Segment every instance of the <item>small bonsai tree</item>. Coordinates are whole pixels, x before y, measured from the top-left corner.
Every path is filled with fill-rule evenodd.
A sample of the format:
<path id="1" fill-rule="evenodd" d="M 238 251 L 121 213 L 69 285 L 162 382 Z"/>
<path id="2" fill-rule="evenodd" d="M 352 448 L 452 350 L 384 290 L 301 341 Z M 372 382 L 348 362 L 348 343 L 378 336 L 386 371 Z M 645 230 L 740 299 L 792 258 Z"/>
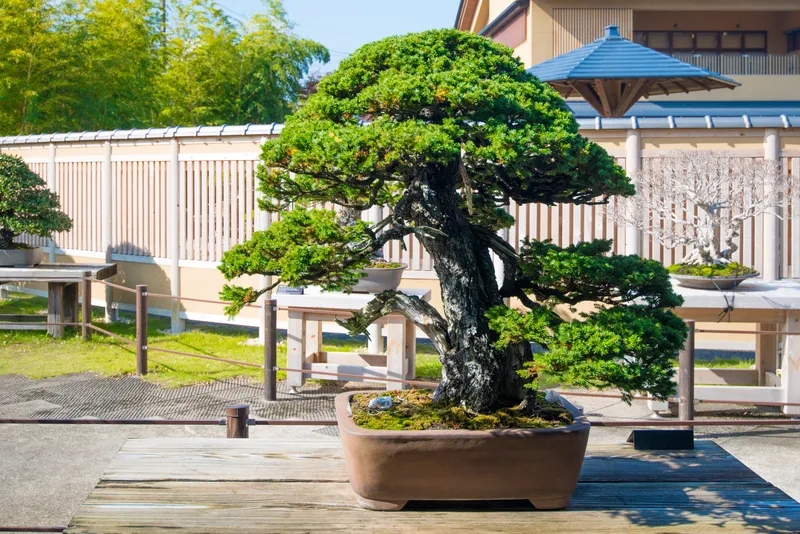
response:
<path id="1" fill-rule="evenodd" d="M 427 334 L 440 355 L 443 376 L 433 398 L 456 403 L 476 413 L 521 404 L 542 369 L 578 385 L 617 386 L 627 393 L 644 389 L 663 399 L 673 391 L 671 360 L 686 337 L 683 322 L 666 309 L 681 304 L 662 265 L 633 256 L 612 255 L 610 241 L 597 241 L 561 248 L 549 242 L 526 241 L 519 253 L 496 233 L 515 222 L 502 207 L 510 203 L 604 203 L 612 195 L 633 195 L 634 187 L 607 153 L 578 134 L 577 123 L 557 92 L 528 74 L 510 49 L 486 38 L 453 30 L 439 30 L 385 39 L 362 47 L 319 83 L 318 91 L 287 121 L 280 137 L 264 144 L 259 185 L 262 209 L 282 212 L 281 220 L 225 254 L 220 268 L 228 280 L 255 274 L 275 276 L 292 286 L 316 284 L 328 290 L 347 290 L 358 280 L 358 273 L 387 242 L 414 234 L 430 254 L 442 289 L 443 313 L 418 298 L 391 291 L 381 293 L 345 324 L 352 334 L 365 333 L 369 323 L 389 313 L 402 313 Z M 339 224 L 335 211 L 311 208 L 327 201 L 352 210 L 366 210 L 375 205 L 390 206 L 391 214 L 379 223 Z M 226 310 L 232 315 L 267 291 L 228 284 L 220 296 L 234 303 Z M 498 283 L 490 252 L 504 261 L 504 279 Z M 586 301 L 591 309 L 570 319 L 570 308 Z M 534 360 L 531 341 L 548 350 Z M 515 297 L 528 311 L 503 304 Z"/>
<path id="2" fill-rule="evenodd" d="M 72 223 L 69 217 L 59 209 L 59 202 L 56 194 L 48 190 L 43 179 L 31 171 L 22 159 L 16 156 L 0 153 L 0 249 L 12 249 L 18 246 L 13 241 L 15 237 L 23 233 L 48 238 L 55 232 L 71 230 Z"/>
<path id="3" fill-rule="evenodd" d="M 787 195 L 793 179 L 782 171 L 778 161 L 749 158 L 735 158 L 720 152 L 708 151 L 678 151 L 671 157 L 645 160 L 641 170 L 634 178 L 639 194 L 622 202 L 615 218 L 625 224 L 630 224 L 652 236 L 667 248 L 686 246 L 690 250 L 680 263 L 686 266 L 731 266 L 733 254 L 738 250 L 738 241 L 743 222 L 753 217 L 774 212 L 787 203 Z"/>

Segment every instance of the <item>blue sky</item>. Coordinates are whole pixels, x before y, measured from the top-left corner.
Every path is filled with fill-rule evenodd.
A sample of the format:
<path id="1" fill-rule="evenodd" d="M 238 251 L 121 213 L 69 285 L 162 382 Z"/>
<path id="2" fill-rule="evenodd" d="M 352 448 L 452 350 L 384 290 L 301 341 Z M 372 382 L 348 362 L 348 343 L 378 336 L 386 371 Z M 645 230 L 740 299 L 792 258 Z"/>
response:
<path id="1" fill-rule="evenodd" d="M 284 6 L 290 19 L 296 24 L 295 31 L 298 35 L 315 40 L 326 46 L 331 51 L 331 63 L 318 67 L 321 72 L 333 71 L 343 58 L 364 44 L 384 37 L 435 28 L 453 27 L 459 0 L 284 0 Z M 233 17 L 247 17 L 260 10 L 262 5 L 260 0 L 216 0 Z"/>

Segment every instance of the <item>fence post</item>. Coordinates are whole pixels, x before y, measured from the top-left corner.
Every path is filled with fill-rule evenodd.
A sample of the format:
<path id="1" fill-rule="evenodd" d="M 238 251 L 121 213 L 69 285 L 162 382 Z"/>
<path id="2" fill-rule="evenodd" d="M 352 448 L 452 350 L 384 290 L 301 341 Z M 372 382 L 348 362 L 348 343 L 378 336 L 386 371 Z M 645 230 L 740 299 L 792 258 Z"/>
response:
<path id="1" fill-rule="evenodd" d="M 781 260 L 782 256 L 781 247 L 785 245 L 780 241 L 780 210 L 778 206 L 772 205 L 767 212 L 763 214 L 763 231 L 762 277 L 764 281 L 773 281 L 781 278 Z M 778 130 L 770 129 L 765 131 L 764 151 L 764 159 L 770 161 L 778 161 L 780 157 L 780 142 Z M 774 183 L 769 186 L 774 188 Z M 785 173 L 789 169 L 783 169 Z"/>
<path id="2" fill-rule="evenodd" d="M 226 437 L 229 438 L 249 438 L 249 430 L 247 425 L 247 421 L 249 416 L 249 406 L 246 404 L 234 404 L 226 407 L 227 430 Z"/>
<path id="3" fill-rule="evenodd" d="M 146 375 L 148 371 L 147 350 L 147 332 L 148 322 L 147 299 L 147 285 L 136 285 L 136 372 L 138 376 Z"/>
<path id="4" fill-rule="evenodd" d="M 82 338 L 83 341 L 87 341 L 91 339 L 92 333 L 90 329 L 92 312 L 91 313 L 92 303 L 92 297 L 91 293 L 92 287 L 92 273 L 88 271 L 83 273 L 81 295 L 82 293 L 82 307 L 81 316 Z"/>
<path id="5" fill-rule="evenodd" d="M 113 216 L 114 218 L 112 195 L 112 148 L 110 140 L 104 141 L 104 155 L 102 167 L 102 189 L 101 214 L 102 224 L 101 231 L 102 247 L 106 263 L 112 263 L 112 242 Z M 113 305 L 113 288 L 106 286 L 105 291 L 105 310 L 104 312 L 105 322 L 113 322 L 117 320 L 117 311 Z"/>
<path id="6" fill-rule="evenodd" d="M 56 146 L 52 141 L 49 145 L 48 170 L 48 185 L 51 191 L 57 194 L 58 192 L 56 181 Z M 48 259 L 49 263 L 56 263 L 56 256 L 55 249 L 56 245 L 54 236 L 49 239 L 49 255 Z"/>
<path id="7" fill-rule="evenodd" d="M 264 326 L 265 330 L 264 337 L 264 398 L 269 401 L 273 401 L 277 400 L 276 368 L 277 364 L 277 300 L 273 299 L 267 299 L 263 301 Z"/>
<path id="8" fill-rule="evenodd" d="M 642 148 L 641 131 L 637 129 L 631 129 L 627 131 L 626 140 L 626 158 L 625 163 L 626 169 L 626 173 L 636 179 L 636 173 L 641 170 L 642 154 Z M 625 254 L 630 255 L 634 254 L 637 255 L 642 255 L 642 232 L 635 225 L 628 223 L 625 230 Z"/>
<path id="9" fill-rule="evenodd" d="M 680 352 L 679 359 L 679 420 L 694 420 L 694 377 L 695 341 L 695 320 L 685 320 L 688 330 L 684 349 Z"/>
<path id="10" fill-rule="evenodd" d="M 178 139 L 174 135 L 170 142 L 170 156 L 168 178 L 168 210 L 167 214 L 168 220 L 168 240 L 170 263 L 170 291 L 172 296 L 180 296 L 180 253 L 181 249 L 180 198 L 180 168 Z M 171 332 L 175 334 L 183 332 L 184 323 L 180 316 L 180 300 L 171 299 Z"/>

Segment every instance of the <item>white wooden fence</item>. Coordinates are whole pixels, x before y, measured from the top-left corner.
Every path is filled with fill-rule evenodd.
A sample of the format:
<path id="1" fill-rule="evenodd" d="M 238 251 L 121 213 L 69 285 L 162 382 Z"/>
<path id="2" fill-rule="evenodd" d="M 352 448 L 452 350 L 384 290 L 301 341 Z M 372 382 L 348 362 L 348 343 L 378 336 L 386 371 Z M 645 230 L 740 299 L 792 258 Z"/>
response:
<path id="1" fill-rule="evenodd" d="M 194 135 L 180 136 L 180 130 L 163 131 L 160 137 L 150 131 L 139 137 L 128 132 L 118 132 L 105 140 L 92 140 L 92 134 L 83 134 L 77 141 L 64 134 L 58 139 L 14 141 L 10 138 L 0 139 L 0 151 L 18 154 L 58 192 L 63 208 L 73 220 L 73 230 L 56 235 L 53 242 L 59 251 L 78 257 L 102 257 L 106 251 L 103 241 L 103 225 L 107 223 L 103 206 L 103 183 L 110 183 L 110 244 L 112 260 L 172 263 L 170 248 L 170 178 L 173 168 L 177 171 L 177 236 L 180 265 L 187 266 L 219 262 L 224 251 L 252 237 L 254 231 L 269 224 L 269 218 L 260 213 L 257 207 L 255 187 L 260 143 L 269 137 L 262 128 L 254 133 L 234 131 L 234 135 L 224 135 L 220 129 L 186 129 Z M 517 205 L 512 203 L 510 210 L 517 222 L 509 232 L 509 240 L 517 249 L 524 238 L 549 239 L 560 245 L 596 238 L 613 238 L 616 252 L 626 252 L 625 229 L 615 225 L 600 206 L 546 205 Z M 795 198 L 794 207 L 787 208 L 780 224 L 780 269 L 783 277 L 800 277 L 800 199 Z M 403 249 L 398 243 L 389 243 L 384 251 L 387 259 L 408 264 L 410 275 L 432 270 L 431 258 L 414 237 L 408 236 Z M 746 265 L 761 270 L 764 251 L 762 244 L 763 216 L 744 223 L 737 260 Z M 645 238 L 640 254 L 669 265 L 680 260 L 687 251 L 682 246 L 671 250 Z M 800 173 L 800 153 L 782 158 L 784 168 L 793 173 Z M 25 241 L 36 245 L 49 246 L 45 239 L 27 237 Z M 741 151 L 741 157 L 754 157 L 750 149 Z M 618 161 L 624 168 L 627 159 L 619 156 Z M 110 177 L 104 182 L 104 169 L 109 169 Z M 643 152 L 642 157 L 660 157 Z M 624 139 L 623 129 L 618 136 Z"/>

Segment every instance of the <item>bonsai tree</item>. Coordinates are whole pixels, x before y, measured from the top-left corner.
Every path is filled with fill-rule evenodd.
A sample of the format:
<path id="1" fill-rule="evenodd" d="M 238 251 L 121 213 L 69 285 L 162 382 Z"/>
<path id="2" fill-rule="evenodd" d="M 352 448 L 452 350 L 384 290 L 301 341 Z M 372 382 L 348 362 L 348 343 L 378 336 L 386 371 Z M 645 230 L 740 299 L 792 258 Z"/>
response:
<path id="1" fill-rule="evenodd" d="M 0 153 L 0 249 L 12 249 L 18 246 L 13 240 L 17 236 L 23 233 L 48 238 L 55 232 L 68 231 L 72 225 L 70 218 L 59 209 L 59 203 L 57 195 L 48 189 L 43 179 L 31 171 L 22 159 L 16 156 Z"/>
<path id="2" fill-rule="evenodd" d="M 707 151 L 678 151 L 674 157 L 645 160 L 641 170 L 634 178 L 640 193 L 620 204 L 624 207 L 615 214 L 621 222 L 630 224 L 654 237 L 668 249 L 686 245 L 690 250 L 680 263 L 691 267 L 720 266 L 713 271 L 723 273 L 725 267 L 732 267 L 734 271 L 745 269 L 732 262 L 733 255 L 738 249 L 738 240 L 743 222 L 753 217 L 775 211 L 785 205 L 792 178 L 781 171 L 780 162 L 753 158 L 734 158 L 719 152 Z M 702 268 L 696 268 L 690 272 L 702 272 Z"/>
<path id="3" fill-rule="evenodd" d="M 560 248 L 549 242 L 527 241 L 518 252 L 496 234 L 515 222 L 502 207 L 510 203 L 605 203 L 611 195 L 633 195 L 634 186 L 604 150 L 579 135 L 576 122 L 559 94 L 527 73 L 510 49 L 486 38 L 453 30 L 439 30 L 385 39 L 362 47 L 319 83 L 318 91 L 287 121 L 280 137 L 264 144 L 259 186 L 262 209 L 281 212 L 281 220 L 225 254 L 220 268 L 228 280 L 251 274 L 270 275 L 289 285 L 318 285 L 327 290 L 347 290 L 358 280 L 358 273 L 387 242 L 414 234 L 430 254 L 442 289 L 443 313 L 418 298 L 391 291 L 383 292 L 344 324 L 352 334 L 365 333 L 369 323 L 389 313 L 402 313 L 427 334 L 440 355 L 443 376 L 433 399 L 456 403 L 476 413 L 521 404 L 542 369 L 578 385 L 616 386 L 628 393 L 644 389 L 663 399 L 673 391 L 671 357 L 681 348 L 685 333 L 682 321 L 665 309 L 680 304 L 660 263 L 610 254 L 610 241 L 597 241 Z M 391 214 L 375 225 L 359 220 L 340 225 L 336 212 L 312 207 L 329 202 L 350 210 L 366 210 L 375 205 L 390 206 Z M 233 302 L 226 311 L 233 314 L 268 290 L 226 285 L 220 296 Z M 490 252 L 502 257 L 504 277 L 498 283 Z M 570 306 L 589 301 L 589 313 L 571 315 Z M 534 363 L 531 341 L 547 349 Z M 525 310 L 505 305 L 513 297 Z"/>

